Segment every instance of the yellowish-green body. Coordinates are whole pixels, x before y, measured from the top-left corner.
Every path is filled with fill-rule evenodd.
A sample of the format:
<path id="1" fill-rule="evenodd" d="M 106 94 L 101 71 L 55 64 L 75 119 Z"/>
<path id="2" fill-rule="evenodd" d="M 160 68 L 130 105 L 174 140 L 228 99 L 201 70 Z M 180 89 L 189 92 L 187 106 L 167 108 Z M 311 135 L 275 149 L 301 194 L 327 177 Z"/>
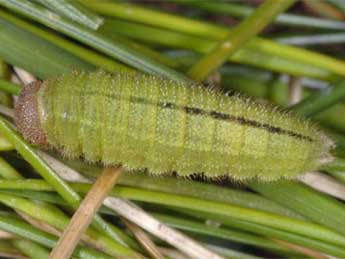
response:
<path id="1" fill-rule="evenodd" d="M 91 162 L 101 162 L 106 165 L 120 164 L 129 169 L 146 169 L 155 174 L 171 172 L 184 176 L 201 173 L 208 177 L 227 176 L 236 179 L 258 178 L 262 180 L 273 180 L 281 178 L 292 178 L 304 172 L 315 169 L 321 164 L 321 160 L 326 157 L 331 143 L 318 129 L 307 122 L 268 106 L 237 96 L 227 96 L 200 86 L 193 86 L 139 73 L 132 74 L 82 73 L 76 73 L 48 80 L 43 83 L 37 95 L 42 128 L 46 134 L 49 144 L 69 157 L 82 157 Z"/>

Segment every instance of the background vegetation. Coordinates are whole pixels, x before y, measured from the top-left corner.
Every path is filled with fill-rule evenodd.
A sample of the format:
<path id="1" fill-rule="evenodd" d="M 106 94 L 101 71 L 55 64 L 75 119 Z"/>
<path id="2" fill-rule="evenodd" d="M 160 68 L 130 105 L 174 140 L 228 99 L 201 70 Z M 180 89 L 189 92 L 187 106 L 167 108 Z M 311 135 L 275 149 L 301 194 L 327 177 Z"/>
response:
<path id="1" fill-rule="evenodd" d="M 129 72 L 135 69 L 183 81 L 199 81 L 225 91 L 235 90 L 292 109 L 301 116 L 310 117 L 324 128 L 336 142 L 334 154 L 337 158 L 333 163 L 296 181 L 234 183 L 228 180 L 206 181 L 197 177 L 193 180 L 179 179 L 172 176 L 157 178 L 141 172 L 134 174 L 122 174 L 111 194 L 115 203 L 102 207 L 83 237 L 73 256 L 84 258 L 163 256 L 177 258 L 186 254 L 192 256 L 194 247 L 170 234 L 155 231 L 148 215 L 186 234 L 207 249 L 224 257 L 311 257 L 316 258 L 345 257 L 345 162 L 345 103 L 345 3 L 340 0 L 332 0 L 200 1 L 183 0 L 146 2 L 106 1 L 0 0 L 0 98 L 1 102 L 0 137 L 0 256 L 46 258 L 90 186 L 89 179 L 95 179 L 101 170 L 78 161 L 66 161 L 62 164 L 26 143 L 10 124 L 14 97 L 19 94 L 22 85 L 36 78 L 42 79 L 77 69 L 89 71 L 101 69 L 111 72 L 120 70 Z M 134 217 L 147 220 L 131 223 L 130 212 L 138 213 Z"/>

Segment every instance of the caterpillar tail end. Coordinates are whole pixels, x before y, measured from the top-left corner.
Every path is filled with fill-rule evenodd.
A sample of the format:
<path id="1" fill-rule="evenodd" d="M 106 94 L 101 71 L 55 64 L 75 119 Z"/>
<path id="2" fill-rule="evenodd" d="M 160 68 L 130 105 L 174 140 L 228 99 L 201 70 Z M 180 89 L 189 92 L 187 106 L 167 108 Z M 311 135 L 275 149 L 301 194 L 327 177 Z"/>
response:
<path id="1" fill-rule="evenodd" d="M 33 144 L 38 145 L 47 145 L 47 137 L 43 130 L 41 125 L 39 112 L 37 98 L 37 93 L 42 83 L 41 81 L 35 81 L 25 86 L 17 100 L 15 107 L 15 123 L 19 131 L 24 137 L 28 141 Z"/>

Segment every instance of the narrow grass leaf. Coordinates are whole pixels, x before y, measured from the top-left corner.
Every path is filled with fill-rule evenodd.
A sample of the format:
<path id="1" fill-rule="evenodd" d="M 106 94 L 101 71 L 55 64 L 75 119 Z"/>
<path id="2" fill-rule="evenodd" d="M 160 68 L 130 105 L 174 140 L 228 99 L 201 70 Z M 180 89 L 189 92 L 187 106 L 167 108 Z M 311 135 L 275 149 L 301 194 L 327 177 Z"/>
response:
<path id="1" fill-rule="evenodd" d="M 36 243 L 26 239 L 16 239 L 12 241 L 12 244 L 20 251 L 31 258 L 48 258 L 49 256 L 49 250 Z"/>
<path id="2" fill-rule="evenodd" d="M 132 69 L 113 60 L 90 49 L 84 47 L 67 39 L 57 35 L 51 31 L 49 31 L 34 25 L 6 12 L 0 11 L 0 17 L 16 26 L 37 36 L 44 39 L 49 42 L 69 52 L 83 60 L 97 67 L 99 67 L 109 71 L 109 72 L 118 71 L 125 71 L 129 72 L 133 70 Z M 75 69 L 85 69 L 84 66 L 78 67 L 76 63 Z"/>
<path id="3" fill-rule="evenodd" d="M 212 49 L 208 54 L 204 56 L 188 71 L 188 75 L 192 78 L 198 81 L 203 81 L 214 71 L 218 68 L 234 53 L 248 42 L 268 25 L 280 13 L 284 11 L 292 5 L 296 0 L 265 0 L 253 13 L 228 33 L 229 34 L 215 46 Z"/>
<path id="4" fill-rule="evenodd" d="M 326 109 L 340 101 L 345 95 L 345 78 L 343 78 L 332 87 L 324 90 L 321 90 L 305 99 L 292 107 L 290 108 L 294 111 L 304 116 L 312 116 Z"/>
<path id="5" fill-rule="evenodd" d="M 253 183 L 249 186 L 264 196 L 281 204 L 307 217 L 313 221 L 328 227 L 341 234 L 345 235 L 345 223 L 343 219 L 345 218 L 345 208 L 344 204 L 333 198 L 316 191 L 311 188 L 300 183 L 282 181 L 269 184 L 257 183 Z"/>
<path id="6" fill-rule="evenodd" d="M 136 23 L 112 19 L 107 19 L 104 25 L 99 30 L 108 34 L 117 33 L 130 38 L 153 44 L 157 44 L 168 47 L 175 48 L 181 48 L 195 51 L 201 53 L 208 53 L 219 40 L 211 39 L 205 39 L 195 36 L 182 33 Z M 287 58 L 280 55 L 267 53 L 266 49 L 270 49 L 268 47 L 263 50 L 249 48 L 247 43 L 247 45 L 240 49 L 230 57 L 229 61 L 255 66 L 266 69 L 298 76 L 304 76 L 326 80 L 335 80 L 335 74 L 327 65 L 322 68 L 315 63 L 310 63 L 309 60 L 305 61 L 299 61 L 291 57 Z"/>
<path id="7" fill-rule="evenodd" d="M 130 4 L 110 2 L 83 0 L 83 3 L 92 9 L 101 14 L 120 18 L 121 19 L 138 23 L 142 23 L 160 28 L 164 28 L 170 30 L 203 38 L 210 40 L 214 40 L 218 41 L 223 39 L 229 34 L 229 29 L 225 27 L 209 23 L 186 18 L 181 16 L 174 15 Z M 300 48 L 284 45 L 266 39 L 255 37 L 242 49 L 248 48 L 255 52 L 263 53 L 272 57 L 288 59 L 292 61 L 304 63 L 315 67 L 332 71 L 334 73 L 341 75 L 345 75 L 345 62 L 341 60 L 337 59 L 311 51 Z"/>
<path id="8" fill-rule="evenodd" d="M 22 88 L 18 85 L 6 80 L 0 79 L 0 90 L 4 91 L 4 92 L 16 95 L 20 95 L 19 94 Z"/>
<path id="9" fill-rule="evenodd" d="M 54 236 L 37 229 L 26 223 L 21 220 L 11 217 L 4 216 L 0 216 L 0 229 L 1 229 L 19 236 L 36 242 L 44 246 L 49 248 L 53 248 L 57 242 L 57 238 Z M 79 246 L 75 251 L 74 255 L 75 255 L 81 258 L 99 259 L 100 258 L 112 258 L 105 254 L 88 248 Z"/>
<path id="10" fill-rule="evenodd" d="M 68 72 L 76 68 L 79 68 L 87 71 L 95 69 L 94 67 L 60 48 L 32 34 L 23 30 L 0 18 L 0 57 L 11 64 L 22 68 L 41 78 L 43 78 Z"/>
<path id="11" fill-rule="evenodd" d="M 77 24 L 66 20 L 43 8 L 30 2 L 23 0 L 1 0 L 0 4 L 7 7 L 47 26 L 65 34 L 86 44 L 110 56 L 145 72 L 163 76 L 175 80 L 181 80 L 191 82 L 187 77 L 141 54 L 141 53 L 130 48 L 125 45 L 110 39 L 98 33 L 86 28 L 84 28 Z"/>
<path id="12" fill-rule="evenodd" d="M 97 15 L 86 8 L 76 1 L 64 0 L 34 0 L 40 3 L 47 7 L 51 10 L 81 24 L 82 24 L 95 30 L 103 23 L 103 18 Z"/>
<path id="13" fill-rule="evenodd" d="M 345 30 L 345 22 L 338 21 L 330 19 L 326 19 L 315 17 L 293 14 L 288 13 L 284 14 L 280 14 L 274 21 L 275 24 L 279 24 L 289 26 L 293 28 L 313 28 L 333 30 Z M 237 4 L 232 2 L 218 2 L 204 1 L 200 2 L 185 0 L 179 0 L 175 2 L 180 4 L 192 6 L 198 8 L 211 12 L 219 14 L 229 15 L 238 18 L 244 18 L 252 14 L 256 10 L 252 7 L 241 4 Z"/>

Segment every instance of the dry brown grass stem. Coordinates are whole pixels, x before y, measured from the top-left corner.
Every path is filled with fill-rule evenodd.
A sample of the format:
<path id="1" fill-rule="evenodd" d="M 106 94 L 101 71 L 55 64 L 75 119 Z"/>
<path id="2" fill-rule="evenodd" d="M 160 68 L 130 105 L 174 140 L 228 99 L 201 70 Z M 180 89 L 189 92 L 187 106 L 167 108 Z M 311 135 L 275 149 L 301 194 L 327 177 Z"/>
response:
<path id="1" fill-rule="evenodd" d="M 52 251 L 49 257 L 50 259 L 57 258 L 70 258 L 75 248 L 79 242 L 84 232 L 90 224 L 94 216 L 102 205 L 103 201 L 112 189 L 116 183 L 123 171 L 122 166 L 118 167 L 113 167 L 105 168 L 83 200 L 79 207 L 74 214 L 68 226 L 64 231 L 57 244 Z"/>
<path id="2" fill-rule="evenodd" d="M 160 238 L 181 251 L 190 257 L 207 258 L 213 259 L 218 258 L 223 258 L 218 255 L 205 248 L 205 247 L 178 231 L 160 222 L 130 201 L 124 199 L 112 197 L 109 197 L 104 200 L 103 204 L 128 220 L 133 222 L 150 233 Z M 46 153 L 39 151 L 39 155 L 53 168 L 56 173 L 66 181 L 77 182 L 91 182 L 80 174 Z"/>
<path id="3" fill-rule="evenodd" d="M 301 246 L 287 242 L 286 241 L 273 239 L 275 242 L 283 246 L 295 251 L 300 252 L 300 253 L 312 258 L 317 259 L 328 259 L 329 257 L 317 251 Z"/>
<path id="4" fill-rule="evenodd" d="M 309 186 L 319 191 L 327 194 L 342 200 L 345 200 L 345 185 L 339 182 L 334 178 L 332 177 L 319 172 L 307 172 L 309 173 L 305 173 L 301 178 L 300 176 L 300 181 Z"/>
<path id="5" fill-rule="evenodd" d="M 300 77 L 290 77 L 289 84 L 289 105 L 293 105 L 299 102 L 302 98 L 302 91 L 303 89 L 301 84 L 302 80 L 302 78 Z"/>
<path id="6" fill-rule="evenodd" d="M 136 238 L 145 249 L 152 258 L 159 259 L 163 259 L 165 258 L 150 238 L 147 233 L 146 233 L 139 227 L 135 224 L 125 219 L 122 219 L 122 220 L 130 231 L 133 233 Z"/>

